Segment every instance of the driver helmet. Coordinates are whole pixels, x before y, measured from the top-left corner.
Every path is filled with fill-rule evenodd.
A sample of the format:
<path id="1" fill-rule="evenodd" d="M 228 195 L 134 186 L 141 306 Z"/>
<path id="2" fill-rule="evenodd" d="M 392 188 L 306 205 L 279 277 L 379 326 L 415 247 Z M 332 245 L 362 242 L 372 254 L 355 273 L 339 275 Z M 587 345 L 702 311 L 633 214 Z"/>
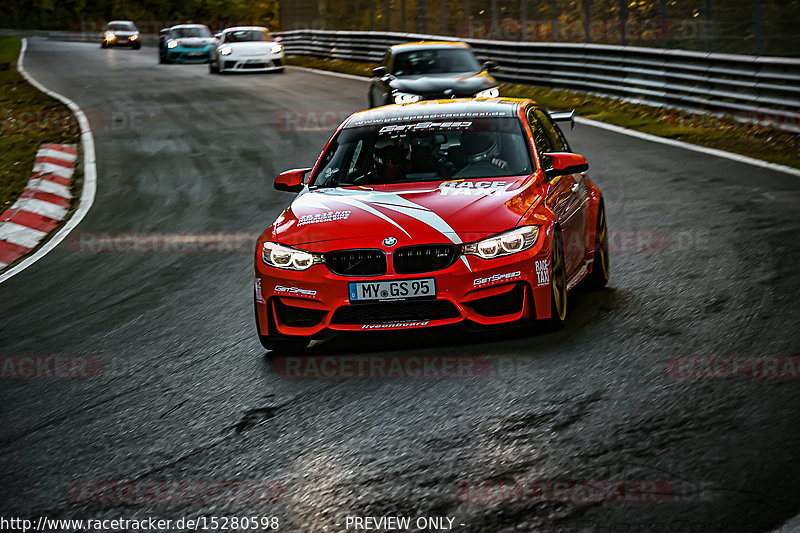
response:
<path id="1" fill-rule="evenodd" d="M 496 132 L 488 131 L 480 131 L 476 132 L 466 132 L 463 136 L 461 144 L 465 151 L 468 163 L 473 163 L 483 161 L 490 161 L 499 155 L 500 151 L 500 146 Z"/>
<path id="2" fill-rule="evenodd" d="M 392 138 L 388 136 L 383 136 L 378 138 L 375 146 L 374 155 L 375 167 L 381 178 L 387 181 L 391 181 L 404 178 L 409 164 L 411 148 L 406 138 Z"/>

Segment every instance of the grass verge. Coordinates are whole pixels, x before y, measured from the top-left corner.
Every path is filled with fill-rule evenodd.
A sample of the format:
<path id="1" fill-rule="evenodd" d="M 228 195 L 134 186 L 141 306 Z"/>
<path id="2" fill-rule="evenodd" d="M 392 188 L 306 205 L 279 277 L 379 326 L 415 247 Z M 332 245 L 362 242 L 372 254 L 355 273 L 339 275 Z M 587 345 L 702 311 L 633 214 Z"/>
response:
<path id="1" fill-rule="evenodd" d="M 574 110 L 580 116 L 659 136 L 708 147 L 715 148 L 800 169 L 800 135 L 771 127 L 737 121 L 729 116 L 719 117 L 707 115 L 696 115 L 676 110 L 630 103 L 617 99 L 603 97 L 572 91 L 503 83 L 500 87 L 502 96 L 531 98 L 550 110 Z M 330 60 L 301 56 L 287 57 L 287 64 L 333 71 L 362 76 L 371 76 L 372 69 L 376 64 L 339 60 Z"/>
<path id="2" fill-rule="evenodd" d="M 0 213 L 8 209 L 21 194 L 31 176 L 37 150 L 42 143 L 77 144 L 79 137 L 79 127 L 71 112 L 64 104 L 33 87 L 13 68 L 6 70 L 0 70 Z M 4 62 L 12 64 L 16 61 L 20 48 L 20 37 L 0 37 L 0 63 Z"/>

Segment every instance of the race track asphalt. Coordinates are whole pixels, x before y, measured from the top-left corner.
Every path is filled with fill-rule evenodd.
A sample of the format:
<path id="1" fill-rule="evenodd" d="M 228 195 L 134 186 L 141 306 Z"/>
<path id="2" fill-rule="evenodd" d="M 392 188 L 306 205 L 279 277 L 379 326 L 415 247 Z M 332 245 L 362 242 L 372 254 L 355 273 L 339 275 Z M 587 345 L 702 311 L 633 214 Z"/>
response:
<path id="1" fill-rule="evenodd" d="M 590 176 L 604 192 L 612 241 L 612 278 L 607 290 L 573 294 L 567 326 L 558 331 L 524 330 L 466 334 L 456 330 L 343 338 L 314 345 L 310 357 L 354 356 L 487 358 L 489 372 L 467 379 L 292 379 L 282 376 L 255 336 L 252 305 L 252 244 L 235 253 L 93 253 L 90 240 L 98 235 L 167 233 L 255 235 L 272 222 L 293 196 L 271 188 L 278 171 L 312 165 L 335 125 L 328 117 L 358 110 L 366 104 L 365 82 L 289 68 L 284 74 L 211 76 L 206 65 L 159 65 L 153 48 L 101 50 L 96 44 L 30 40 L 24 65 L 36 81 L 76 101 L 96 124 L 98 191 L 94 206 L 70 238 L 36 264 L 0 285 L 0 356 L 62 356 L 98 358 L 105 371 L 93 379 L 1 379 L 0 462 L 2 515 L 62 518 L 166 518 L 251 515 L 280 517 L 282 532 L 345 532 L 345 516 L 450 516 L 458 532 L 597 531 L 768 532 L 800 512 L 800 379 L 678 379 L 666 370 L 672 357 L 800 356 L 798 265 L 800 261 L 800 180 L 792 176 L 584 126 L 567 133 L 574 150 L 590 160 Z M 100 480 L 148 482 L 270 480 L 286 488 L 279 502 L 84 502 L 74 495 L 75 484 Z M 508 498 L 458 492 L 465 482 L 514 480 L 527 487 L 593 480 L 644 480 L 673 488 L 658 501 L 580 501 L 580 497 Z M 317 120 L 326 124 L 318 131 L 297 131 Z M 299 122 L 286 121 L 287 113 L 305 112 Z"/>

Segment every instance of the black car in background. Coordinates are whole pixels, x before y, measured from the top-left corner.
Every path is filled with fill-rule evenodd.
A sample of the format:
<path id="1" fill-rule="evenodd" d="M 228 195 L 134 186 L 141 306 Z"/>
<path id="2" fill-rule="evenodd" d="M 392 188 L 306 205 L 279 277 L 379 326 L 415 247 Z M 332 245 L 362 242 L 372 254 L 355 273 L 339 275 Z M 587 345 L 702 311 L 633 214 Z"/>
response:
<path id="1" fill-rule="evenodd" d="M 132 21 L 127 21 L 117 20 L 108 22 L 104 31 L 101 43 L 101 48 L 121 46 L 128 46 L 137 50 L 141 47 L 140 38 L 140 32 Z"/>
<path id="2" fill-rule="evenodd" d="M 373 70 L 374 77 L 370 85 L 368 97 L 369 107 L 393 104 L 411 103 L 423 100 L 450 98 L 499 97 L 498 82 L 488 73 L 497 69 L 497 64 L 490 61 L 481 65 L 475 57 L 469 44 L 458 42 L 432 42 L 407 43 L 391 46 L 385 54 L 381 64 Z"/>

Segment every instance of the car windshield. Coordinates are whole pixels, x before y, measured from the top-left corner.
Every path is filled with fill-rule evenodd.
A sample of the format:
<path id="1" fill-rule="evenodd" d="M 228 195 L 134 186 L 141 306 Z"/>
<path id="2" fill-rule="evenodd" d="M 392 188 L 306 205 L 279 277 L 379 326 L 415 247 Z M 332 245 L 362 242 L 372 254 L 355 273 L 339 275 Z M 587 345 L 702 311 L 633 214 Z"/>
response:
<path id="1" fill-rule="evenodd" d="M 112 31 L 135 31 L 135 27 L 133 23 L 129 22 L 119 22 L 117 23 L 112 23 L 108 25 L 108 29 Z"/>
<path id="2" fill-rule="evenodd" d="M 205 38 L 212 37 L 209 29 L 205 27 L 183 27 L 181 28 L 174 28 L 171 33 L 174 38 L 189 38 L 196 37 Z"/>
<path id="3" fill-rule="evenodd" d="M 432 74 L 475 72 L 480 72 L 482 68 L 470 50 L 465 48 L 440 48 L 438 49 L 428 49 L 397 53 L 393 58 L 392 73 L 396 76 L 410 76 Z"/>
<path id="4" fill-rule="evenodd" d="M 421 120 L 374 124 L 343 129 L 326 150 L 310 183 L 314 187 L 328 187 L 435 181 L 470 178 L 484 178 L 526 175 L 534 172 L 528 144 L 519 120 L 511 117 L 479 118 L 465 116 L 440 120 Z"/>
<path id="5" fill-rule="evenodd" d="M 269 41 L 269 35 L 267 31 L 261 30 L 234 30 L 236 31 L 227 32 L 225 36 L 225 42 L 240 42 L 263 41 Z"/>

